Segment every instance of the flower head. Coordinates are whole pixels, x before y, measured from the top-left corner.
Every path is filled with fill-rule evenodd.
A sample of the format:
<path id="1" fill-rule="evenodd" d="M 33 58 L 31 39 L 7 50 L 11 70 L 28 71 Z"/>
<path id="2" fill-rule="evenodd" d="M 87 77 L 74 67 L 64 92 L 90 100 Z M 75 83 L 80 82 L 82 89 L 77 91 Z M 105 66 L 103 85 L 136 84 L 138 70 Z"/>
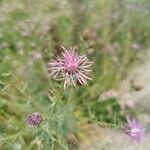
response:
<path id="1" fill-rule="evenodd" d="M 114 90 L 108 90 L 110 91 L 106 91 L 100 95 L 100 98 L 103 100 L 107 100 L 111 98 L 117 98 L 118 97 L 118 93 Z"/>
<path id="2" fill-rule="evenodd" d="M 125 134 L 129 136 L 131 139 L 136 141 L 139 142 L 142 140 L 143 140 L 144 136 L 144 129 L 142 125 L 137 120 L 133 119 L 127 119 L 127 123 L 125 127 Z"/>
<path id="3" fill-rule="evenodd" d="M 53 76 L 54 79 L 60 80 L 64 80 L 64 89 L 71 83 L 75 86 L 76 86 L 76 82 L 77 80 L 80 84 L 84 84 L 87 85 L 87 81 L 85 80 L 90 80 L 92 79 L 87 76 L 88 74 L 91 70 L 88 68 L 94 63 L 89 61 L 88 61 L 87 57 L 82 55 L 78 55 L 73 49 L 68 50 L 63 47 L 62 47 L 64 50 L 64 52 L 62 52 L 62 56 L 60 57 L 56 57 L 56 59 L 49 63 L 48 63 L 50 66 L 49 70 L 51 71 L 51 74 L 49 75 Z"/>
<path id="4" fill-rule="evenodd" d="M 66 142 L 69 144 L 75 144 L 77 140 L 75 135 L 72 133 L 68 133 L 66 136 Z"/>
<path id="5" fill-rule="evenodd" d="M 42 115 L 40 113 L 36 112 L 33 113 L 28 115 L 27 114 L 26 120 L 28 125 L 33 126 L 38 126 L 42 121 Z"/>

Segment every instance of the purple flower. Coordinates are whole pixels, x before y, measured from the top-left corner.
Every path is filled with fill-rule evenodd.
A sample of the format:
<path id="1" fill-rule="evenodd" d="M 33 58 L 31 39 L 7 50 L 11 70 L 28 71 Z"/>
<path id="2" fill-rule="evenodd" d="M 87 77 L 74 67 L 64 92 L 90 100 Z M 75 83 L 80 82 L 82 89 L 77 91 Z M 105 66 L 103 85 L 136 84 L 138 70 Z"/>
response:
<path id="1" fill-rule="evenodd" d="M 33 113 L 28 115 L 27 114 L 26 120 L 28 125 L 33 126 L 38 126 L 42 121 L 42 115 L 40 113 L 36 112 Z"/>
<path id="2" fill-rule="evenodd" d="M 64 52 L 62 52 L 62 56 L 60 57 L 56 57 L 56 59 L 49 63 L 48 63 L 50 66 L 49 71 L 50 69 L 51 73 L 50 75 L 53 76 L 54 79 L 59 80 L 64 80 L 64 90 L 71 82 L 75 87 L 76 85 L 76 81 L 77 81 L 82 85 L 87 85 L 87 81 L 85 80 L 90 80 L 92 79 L 87 76 L 88 74 L 91 70 L 88 68 L 94 63 L 89 61 L 88 61 L 87 57 L 82 55 L 78 55 L 73 49 L 68 50 L 63 47 L 62 47 L 64 50 Z"/>
<path id="3" fill-rule="evenodd" d="M 137 120 L 133 119 L 127 119 L 127 123 L 125 127 L 125 134 L 129 136 L 132 140 L 139 142 L 142 140 L 143 140 L 144 136 L 144 129 L 142 125 Z"/>

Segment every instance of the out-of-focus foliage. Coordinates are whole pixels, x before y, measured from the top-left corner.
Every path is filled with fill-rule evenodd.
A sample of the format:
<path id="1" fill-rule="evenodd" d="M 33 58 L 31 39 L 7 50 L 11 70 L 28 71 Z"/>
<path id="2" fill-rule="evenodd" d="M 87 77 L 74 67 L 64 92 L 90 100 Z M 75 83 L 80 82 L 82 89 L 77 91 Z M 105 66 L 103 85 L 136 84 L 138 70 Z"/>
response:
<path id="1" fill-rule="evenodd" d="M 81 123 L 85 121 L 93 121 L 119 124 L 124 117 L 124 114 L 122 114 L 118 99 L 111 99 L 107 101 L 101 101 L 100 96 L 103 91 L 118 87 L 118 84 L 137 61 L 143 50 L 149 46 L 150 32 L 150 11 L 149 0 L 93 0 L 43 0 L 0 0 L 0 123 L 0 149 L 7 150 L 18 149 L 67 149 L 66 138 L 67 134 L 72 133 L 77 134 Z M 93 70 L 91 76 L 93 80 L 89 82 L 87 87 L 78 86 L 78 90 L 69 88 L 66 92 L 63 89 L 63 83 L 50 79 L 46 64 L 54 55 L 59 54 L 63 50 L 59 47 L 62 45 L 67 48 L 74 46 L 78 52 L 86 54 L 90 60 L 94 61 Z M 43 116 L 43 122 L 39 127 L 35 128 L 26 126 L 25 116 L 33 112 L 40 112 Z"/>

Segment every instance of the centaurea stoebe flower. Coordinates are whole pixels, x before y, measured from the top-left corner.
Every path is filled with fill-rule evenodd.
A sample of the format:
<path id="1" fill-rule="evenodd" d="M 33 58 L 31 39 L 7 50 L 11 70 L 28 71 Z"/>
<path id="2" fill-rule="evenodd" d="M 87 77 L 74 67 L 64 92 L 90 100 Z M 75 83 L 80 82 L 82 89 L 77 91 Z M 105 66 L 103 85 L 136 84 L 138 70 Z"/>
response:
<path id="1" fill-rule="evenodd" d="M 138 120 L 132 119 L 127 119 L 127 123 L 124 130 L 125 130 L 125 134 L 129 136 L 132 140 L 139 142 L 142 140 L 143 140 L 144 136 L 144 129 L 140 122 L 136 121 Z"/>
<path id="2" fill-rule="evenodd" d="M 117 91 L 113 90 L 109 90 L 104 92 L 100 95 L 100 98 L 103 100 L 107 100 L 111 98 L 117 98 L 118 96 L 118 95 Z"/>
<path id="3" fill-rule="evenodd" d="M 33 113 L 28 115 L 27 114 L 26 120 L 27 124 L 31 126 L 38 126 L 42 121 L 42 115 L 40 113 L 36 112 Z"/>
<path id="4" fill-rule="evenodd" d="M 60 58 L 59 56 L 54 60 L 47 64 L 51 65 L 50 66 L 49 70 L 51 71 L 51 74 L 49 75 L 53 76 L 54 79 L 60 80 L 64 80 L 64 90 L 71 82 L 75 87 L 76 85 L 76 81 L 77 81 L 82 85 L 87 85 L 87 81 L 85 80 L 90 80 L 92 79 L 88 77 L 88 74 L 91 70 L 89 68 L 93 63 L 88 60 L 86 56 L 80 55 L 79 55 L 72 49 L 68 50 L 63 47 L 62 47 L 64 50 L 64 52 L 62 52 L 62 56 Z"/>

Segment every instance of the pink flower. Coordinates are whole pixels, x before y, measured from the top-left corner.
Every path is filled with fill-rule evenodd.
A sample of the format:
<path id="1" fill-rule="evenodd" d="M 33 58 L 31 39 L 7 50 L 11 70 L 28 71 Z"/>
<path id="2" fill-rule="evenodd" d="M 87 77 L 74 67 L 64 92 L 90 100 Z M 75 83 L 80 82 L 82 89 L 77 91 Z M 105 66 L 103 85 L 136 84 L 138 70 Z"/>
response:
<path id="1" fill-rule="evenodd" d="M 139 142 L 142 140 L 143 140 L 144 136 L 144 128 L 143 127 L 137 120 L 133 119 L 127 119 L 127 123 L 124 130 L 125 130 L 125 134 L 129 136 L 131 139 L 136 141 Z"/>
<path id="2" fill-rule="evenodd" d="M 108 90 L 110 91 L 106 91 L 100 95 L 100 99 L 105 100 L 112 98 L 114 98 L 118 97 L 118 93 L 114 90 Z"/>
<path id="3" fill-rule="evenodd" d="M 85 80 L 90 80 L 92 79 L 88 77 L 88 73 L 92 71 L 88 68 L 94 63 L 89 61 L 88 61 L 87 57 L 82 55 L 78 55 L 73 49 L 68 50 L 63 47 L 62 47 L 64 50 L 64 52 L 62 52 L 62 56 L 60 57 L 56 57 L 56 59 L 49 63 L 48 63 L 50 66 L 49 70 L 51 71 L 50 75 L 53 76 L 54 79 L 59 80 L 64 80 L 64 89 L 66 89 L 71 82 L 75 87 L 76 85 L 76 81 L 77 81 L 81 84 L 87 85 L 87 81 Z"/>

